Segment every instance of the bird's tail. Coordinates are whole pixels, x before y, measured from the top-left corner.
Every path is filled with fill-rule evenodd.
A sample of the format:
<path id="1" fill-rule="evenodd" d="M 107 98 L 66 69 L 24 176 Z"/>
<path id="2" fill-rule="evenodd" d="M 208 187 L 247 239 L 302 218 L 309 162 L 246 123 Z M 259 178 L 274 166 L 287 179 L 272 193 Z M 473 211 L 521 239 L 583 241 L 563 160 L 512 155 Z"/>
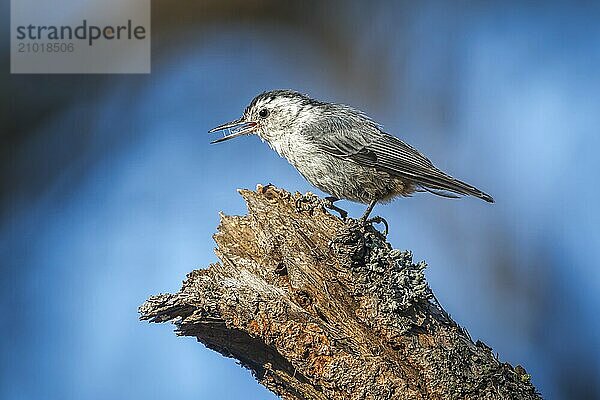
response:
<path id="1" fill-rule="evenodd" d="M 489 203 L 494 203 L 494 199 L 488 194 L 468 184 L 438 170 L 437 173 L 433 174 L 417 184 L 421 189 L 436 195 L 446 197 L 458 197 L 461 195 L 477 197 Z"/>

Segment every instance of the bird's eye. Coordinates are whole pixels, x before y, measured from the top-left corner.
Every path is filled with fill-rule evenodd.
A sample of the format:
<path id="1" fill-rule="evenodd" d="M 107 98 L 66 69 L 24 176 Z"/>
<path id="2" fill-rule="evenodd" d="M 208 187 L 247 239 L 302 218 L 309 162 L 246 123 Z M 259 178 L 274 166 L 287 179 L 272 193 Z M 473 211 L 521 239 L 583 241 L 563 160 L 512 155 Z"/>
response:
<path id="1" fill-rule="evenodd" d="M 269 115 L 269 111 L 265 108 L 264 108 L 259 111 L 259 115 L 261 118 L 265 118 Z"/>

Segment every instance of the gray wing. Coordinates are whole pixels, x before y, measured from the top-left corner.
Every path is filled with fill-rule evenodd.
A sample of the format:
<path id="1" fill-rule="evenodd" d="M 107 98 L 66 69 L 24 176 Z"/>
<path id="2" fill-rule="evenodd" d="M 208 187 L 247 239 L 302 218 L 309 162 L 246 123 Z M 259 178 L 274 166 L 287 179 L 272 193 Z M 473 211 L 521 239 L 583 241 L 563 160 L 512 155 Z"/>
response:
<path id="1" fill-rule="evenodd" d="M 493 203 L 493 197 L 468 184 L 454 178 L 435 167 L 430 160 L 414 148 L 397 138 L 382 131 L 378 125 L 368 118 L 352 109 L 341 105 L 342 109 L 334 110 L 325 118 L 318 123 L 307 126 L 303 132 L 310 135 L 319 148 L 329 154 L 336 157 L 350 160 L 359 164 L 377 169 L 398 177 L 410 180 L 423 189 L 439 195 L 454 197 L 443 193 L 447 191 L 461 195 L 471 195 Z"/>

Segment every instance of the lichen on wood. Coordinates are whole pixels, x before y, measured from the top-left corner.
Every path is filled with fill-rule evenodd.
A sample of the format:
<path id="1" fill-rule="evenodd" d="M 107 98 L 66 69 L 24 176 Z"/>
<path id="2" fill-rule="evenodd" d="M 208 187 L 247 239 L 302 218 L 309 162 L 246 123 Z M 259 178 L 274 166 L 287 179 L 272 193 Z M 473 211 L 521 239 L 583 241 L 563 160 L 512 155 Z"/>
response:
<path id="1" fill-rule="evenodd" d="M 467 332 L 452 320 L 437 301 L 425 279 L 425 262 L 414 263 L 410 252 L 393 249 L 384 236 L 371 226 L 354 221 L 345 222 L 327 212 L 318 196 L 293 194 L 270 185 L 258 187 L 256 191 L 239 190 L 248 206 L 248 216 L 221 216 L 221 222 L 214 237 L 217 244 L 216 253 L 221 262 L 189 273 L 179 293 L 152 296 L 140 308 L 141 319 L 156 322 L 174 321 L 178 335 L 191 336 L 224 356 L 234 358 L 251 371 L 260 383 L 284 399 L 533 399 L 540 398 L 524 369 L 501 362 L 484 343 L 472 341 Z"/>

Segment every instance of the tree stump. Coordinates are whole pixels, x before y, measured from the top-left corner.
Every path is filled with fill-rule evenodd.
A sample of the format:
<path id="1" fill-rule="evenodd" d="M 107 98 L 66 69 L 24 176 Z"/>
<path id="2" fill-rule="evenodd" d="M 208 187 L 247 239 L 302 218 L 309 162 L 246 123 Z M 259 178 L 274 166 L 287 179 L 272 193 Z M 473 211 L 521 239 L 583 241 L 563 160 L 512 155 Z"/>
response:
<path id="1" fill-rule="evenodd" d="M 478 341 L 474 343 L 466 331 L 453 321 L 436 300 L 424 277 L 425 262 L 414 263 L 410 252 L 393 249 L 382 234 L 372 227 L 355 221 L 345 222 L 327 212 L 314 194 L 292 194 L 272 186 L 259 186 L 256 191 L 239 190 L 248 206 L 248 216 L 221 216 L 221 222 L 214 239 L 217 244 L 216 253 L 221 262 L 190 272 L 179 293 L 152 296 L 139 309 L 141 319 L 156 322 L 174 321 L 178 335 L 192 336 L 209 348 L 227 357 L 233 357 L 250 370 L 260 383 L 285 399 L 540 399 L 524 368 L 500 362 L 489 347 Z"/>

